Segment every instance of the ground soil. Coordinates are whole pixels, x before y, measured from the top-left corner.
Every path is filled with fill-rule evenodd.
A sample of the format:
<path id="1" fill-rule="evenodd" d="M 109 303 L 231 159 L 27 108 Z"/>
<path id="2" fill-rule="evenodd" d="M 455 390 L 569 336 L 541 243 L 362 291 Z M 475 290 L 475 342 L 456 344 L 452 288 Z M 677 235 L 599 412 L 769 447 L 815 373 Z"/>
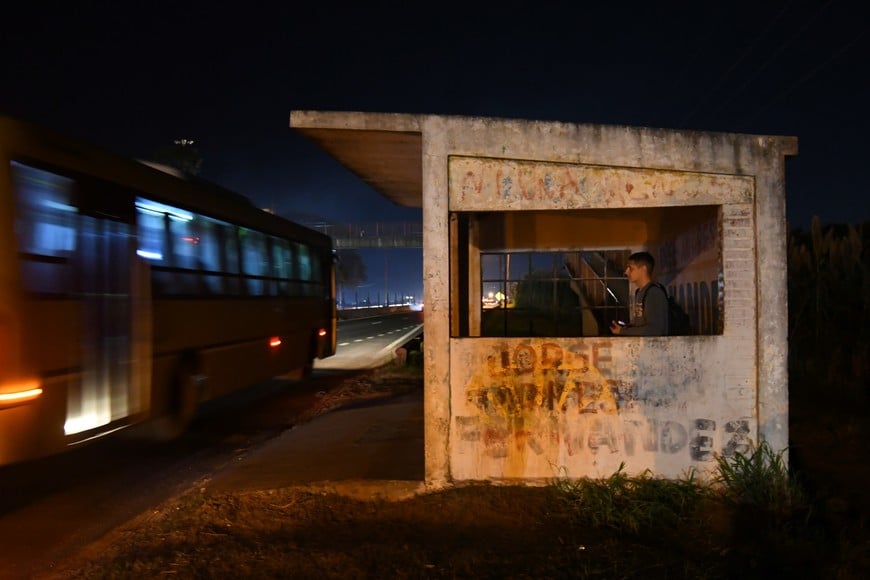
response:
<path id="1" fill-rule="evenodd" d="M 631 530 L 585 517 L 557 486 L 534 487 L 474 485 L 424 493 L 403 500 L 364 500 L 314 489 L 290 489 L 215 495 L 198 486 L 139 517 L 56 568 L 42 578 L 408 578 L 736 578 L 769 577 L 870 578 L 870 535 L 867 523 L 866 483 L 870 480 L 866 463 L 866 432 L 861 418 L 820 420 L 816 413 L 793 413 L 794 462 L 807 485 L 807 507 L 789 518 L 770 519 L 767 514 L 709 502 L 680 520 Z M 354 378 L 319 399 L 316 405 L 301 413 L 308 419 L 352 401 L 423 387 L 419 374 L 391 374 L 382 370 Z"/>

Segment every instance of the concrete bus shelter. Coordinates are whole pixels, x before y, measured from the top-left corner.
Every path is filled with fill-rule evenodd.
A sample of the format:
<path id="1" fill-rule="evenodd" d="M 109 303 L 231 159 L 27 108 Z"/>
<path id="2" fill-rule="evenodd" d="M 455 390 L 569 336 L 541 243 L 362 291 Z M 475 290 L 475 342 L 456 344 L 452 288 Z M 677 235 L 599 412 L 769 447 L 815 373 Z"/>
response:
<path id="1" fill-rule="evenodd" d="M 797 154 L 797 138 L 489 118 L 375 113 L 292 111 L 289 126 L 309 138 L 380 193 L 397 204 L 422 208 L 425 321 L 424 383 L 426 484 L 435 487 L 473 480 L 538 483 L 557 477 L 607 477 L 622 467 L 627 473 L 679 477 L 691 470 L 711 474 L 717 456 L 745 452 L 764 440 L 777 452 L 788 447 L 788 421 L 785 157 Z M 596 303 L 592 281 L 618 299 L 595 263 L 645 249 L 658 258 L 654 277 L 666 284 L 692 316 L 697 331 L 691 336 L 645 337 L 610 336 L 587 308 L 578 319 L 578 332 L 545 333 L 546 324 L 524 335 L 506 322 L 523 309 L 486 296 L 486 263 L 505 261 L 504 256 L 568 256 L 566 266 L 589 284 L 581 289 L 571 277 L 566 278 L 582 306 Z M 509 267 L 500 288 L 528 296 L 534 275 L 515 281 Z M 545 282 L 555 296 L 563 280 L 554 278 Z M 621 290 L 624 300 L 632 297 L 627 287 Z"/>

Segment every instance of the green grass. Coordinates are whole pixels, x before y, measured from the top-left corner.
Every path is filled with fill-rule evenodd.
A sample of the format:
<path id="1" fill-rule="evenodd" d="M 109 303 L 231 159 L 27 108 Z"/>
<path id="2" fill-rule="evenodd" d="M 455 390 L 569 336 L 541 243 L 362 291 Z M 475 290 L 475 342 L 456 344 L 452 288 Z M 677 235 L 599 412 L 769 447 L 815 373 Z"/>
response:
<path id="1" fill-rule="evenodd" d="M 604 479 L 559 479 L 554 484 L 573 513 L 586 524 L 635 534 L 675 525 L 690 517 L 701 501 L 710 495 L 709 488 L 698 482 L 692 473 L 682 480 L 669 480 L 653 477 L 648 470 L 635 477 L 626 475 L 623 463 L 614 474 Z"/>
<path id="2" fill-rule="evenodd" d="M 718 474 L 714 481 L 722 487 L 723 499 L 737 506 L 750 506 L 773 517 L 780 522 L 797 514 L 806 512 L 809 507 L 805 493 L 795 476 L 790 473 L 784 458 L 785 450 L 776 453 L 767 442 L 763 442 L 745 454 L 738 453 L 731 457 L 717 456 Z"/>
<path id="3" fill-rule="evenodd" d="M 862 578 L 861 570 L 867 570 L 868 552 L 866 521 L 856 521 L 844 528 L 818 512 L 809 494 L 788 467 L 784 450 L 776 452 L 765 442 L 742 454 L 717 457 L 717 471 L 712 478 L 701 480 L 691 473 L 681 479 L 671 480 L 653 477 L 648 470 L 634 477 L 626 474 L 623 465 L 609 477 L 601 479 L 581 479 L 557 478 L 552 485 L 577 530 L 597 530 L 605 533 L 597 549 L 604 555 L 610 542 L 619 546 L 619 551 L 597 561 L 602 565 L 593 575 L 625 577 L 757 577 L 790 574 L 800 577 Z M 657 570 L 644 568 L 650 562 L 656 562 Z"/>

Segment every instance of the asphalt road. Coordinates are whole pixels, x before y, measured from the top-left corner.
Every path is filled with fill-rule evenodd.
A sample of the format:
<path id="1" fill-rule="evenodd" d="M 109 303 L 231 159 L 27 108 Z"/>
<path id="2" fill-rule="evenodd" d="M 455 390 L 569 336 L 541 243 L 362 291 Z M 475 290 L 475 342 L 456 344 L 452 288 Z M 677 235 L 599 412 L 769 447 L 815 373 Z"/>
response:
<path id="1" fill-rule="evenodd" d="M 315 369 L 365 369 L 378 367 L 390 361 L 395 356 L 395 349 L 413 337 L 419 336 L 423 331 L 423 311 L 410 311 L 386 316 L 344 320 L 340 322 L 337 334 L 337 351 L 334 356 L 315 362 Z"/>

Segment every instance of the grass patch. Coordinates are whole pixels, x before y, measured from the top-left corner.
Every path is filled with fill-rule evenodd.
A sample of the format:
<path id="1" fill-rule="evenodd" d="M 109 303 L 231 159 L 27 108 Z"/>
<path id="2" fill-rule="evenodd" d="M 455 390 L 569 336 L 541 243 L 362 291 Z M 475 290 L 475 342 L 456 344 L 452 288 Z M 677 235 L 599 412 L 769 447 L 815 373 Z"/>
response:
<path id="1" fill-rule="evenodd" d="M 809 514 L 809 506 L 805 492 L 795 476 L 789 472 L 784 456 L 785 451 L 775 452 L 766 441 L 752 448 L 745 454 L 737 453 L 730 457 L 716 456 L 718 474 L 714 481 L 722 486 L 724 500 L 730 502 L 736 507 L 749 507 L 760 513 L 764 513 L 774 520 L 773 524 L 780 524 L 797 516 Z"/>
<path id="2" fill-rule="evenodd" d="M 646 531 L 655 531 L 661 528 L 674 526 L 695 512 L 700 501 L 710 495 L 707 487 L 697 482 L 693 473 L 681 480 L 667 480 L 653 477 L 648 469 L 634 478 L 626 474 L 623 463 L 614 474 L 604 479 L 586 479 L 570 480 L 563 478 L 554 483 L 570 509 L 584 524 L 637 534 Z"/>
<path id="3" fill-rule="evenodd" d="M 776 452 L 763 443 L 743 454 L 717 458 L 717 474 L 709 480 L 701 480 L 690 474 L 678 481 L 653 477 L 648 471 L 636 476 L 626 474 L 623 466 L 610 476 L 602 479 L 558 479 L 552 483 L 576 530 L 596 530 L 603 539 L 604 557 L 596 560 L 595 568 L 585 568 L 591 577 L 645 577 L 712 578 L 793 576 L 819 578 L 863 578 L 870 569 L 870 545 L 864 518 L 854 521 L 846 528 L 831 524 L 836 522 L 820 516 L 820 509 L 787 466 L 783 452 Z M 619 551 L 608 550 L 610 541 Z"/>

